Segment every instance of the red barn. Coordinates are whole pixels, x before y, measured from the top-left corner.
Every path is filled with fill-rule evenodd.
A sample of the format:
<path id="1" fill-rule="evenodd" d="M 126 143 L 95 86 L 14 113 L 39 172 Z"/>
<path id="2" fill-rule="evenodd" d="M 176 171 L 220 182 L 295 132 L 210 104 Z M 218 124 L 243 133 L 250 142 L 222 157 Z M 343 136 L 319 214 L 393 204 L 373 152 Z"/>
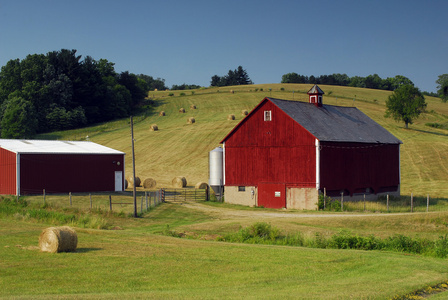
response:
<path id="1" fill-rule="evenodd" d="M 0 194 L 20 195 L 42 193 L 45 188 L 45 193 L 87 192 L 122 191 L 124 187 L 124 153 L 92 142 L 84 141 L 54 141 L 32 140 L 16 140 L 0 139 Z"/>
<path id="2" fill-rule="evenodd" d="M 269 98 L 263 99 L 221 142 L 223 146 L 225 201 L 238 204 L 276 208 L 317 209 L 318 193 L 323 193 L 325 188 L 327 195 L 340 197 L 342 192 L 346 200 L 354 200 L 362 197 L 375 198 L 386 193 L 393 195 L 400 195 L 400 141 L 386 130 L 355 107 L 346 107 L 323 105 L 322 98 L 323 92 L 316 84 L 309 92 L 309 103 Z"/>

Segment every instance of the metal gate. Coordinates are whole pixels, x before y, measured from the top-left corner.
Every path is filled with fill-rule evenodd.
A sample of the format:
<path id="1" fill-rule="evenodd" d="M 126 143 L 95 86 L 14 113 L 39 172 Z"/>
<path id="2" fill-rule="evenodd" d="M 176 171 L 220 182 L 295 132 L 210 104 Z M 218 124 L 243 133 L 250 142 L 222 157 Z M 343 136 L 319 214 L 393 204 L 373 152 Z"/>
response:
<path id="1" fill-rule="evenodd" d="M 163 191 L 163 198 L 165 202 L 171 202 L 206 201 L 208 200 L 208 193 L 207 189 L 193 189 L 189 188 L 179 189 L 168 189 L 164 188 Z"/>

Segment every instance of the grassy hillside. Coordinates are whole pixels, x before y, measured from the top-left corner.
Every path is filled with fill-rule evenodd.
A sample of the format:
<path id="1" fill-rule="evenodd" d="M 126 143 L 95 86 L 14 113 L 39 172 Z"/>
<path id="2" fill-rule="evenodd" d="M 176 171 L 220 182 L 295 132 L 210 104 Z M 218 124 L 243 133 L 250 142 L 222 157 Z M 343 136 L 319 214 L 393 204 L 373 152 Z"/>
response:
<path id="1" fill-rule="evenodd" d="M 211 88 L 188 91 L 161 91 L 149 92 L 149 101 L 154 102 L 154 108 L 148 107 L 145 114 L 134 118 L 135 151 L 136 157 L 136 174 L 143 180 L 149 177 L 154 178 L 160 186 L 170 186 L 172 178 L 176 176 L 185 176 L 190 187 L 201 181 L 208 181 L 208 152 L 218 146 L 220 142 L 235 125 L 243 119 L 242 110 L 250 110 L 265 97 L 304 101 L 308 101 L 307 92 L 312 85 L 300 84 L 269 84 L 232 87 Z M 410 194 L 435 197 L 448 197 L 448 130 L 424 125 L 428 123 L 436 123 L 448 128 L 448 103 L 442 103 L 438 98 L 426 97 L 428 105 L 426 113 L 422 115 L 406 130 L 403 123 L 398 123 L 391 119 L 384 118 L 386 98 L 392 93 L 388 91 L 320 85 L 325 94 L 323 100 L 326 105 L 355 106 L 382 125 L 403 142 L 401 149 L 401 164 L 402 194 Z M 126 152 L 126 173 L 131 175 L 131 142 L 129 120 L 126 119 L 83 129 L 44 135 L 39 138 L 52 138 L 72 140 L 81 140 L 89 136 L 89 140 Z M 150 131 L 150 124 L 158 124 L 159 131 Z M 187 124 L 188 117 L 195 117 L 195 124 Z M 228 114 L 234 114 L 236 118 L 233 122 L 227 119 Z M 166 116 L 159 116 L 159 111 L 166 111 Z M 185 108 L 186 113 L 179 113 L 179 108 Z M 190 105 L 195 105 L 197 109 L 191 109 Z"/>

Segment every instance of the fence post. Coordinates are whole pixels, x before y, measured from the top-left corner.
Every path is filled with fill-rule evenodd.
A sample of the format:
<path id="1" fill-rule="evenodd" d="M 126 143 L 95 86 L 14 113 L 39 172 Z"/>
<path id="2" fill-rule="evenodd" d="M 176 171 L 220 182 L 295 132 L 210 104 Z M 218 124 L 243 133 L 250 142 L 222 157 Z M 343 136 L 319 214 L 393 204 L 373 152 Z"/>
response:
<path id="1" fill-rule="evenodd" d="M 141 200 L 141 213 L 143 213 L 143 198 L 144 198 L 142 195 Z"/>
<path id="2" fill-rule="evenodd" d="M 90 207 L 91 211 L 93 207 L 92 199 L 92 196 L 90 192 L 89 194 L 90 202 Z"/>
<path id="3" fill-rule="evenodd" d="M 366 195 L 365 194 L 363 195 L 364 199 L 364 211 L 366 211 Z"/>
<path id="4" fill-rule="evenodd" d="M 145 192 L 145 198 L 146 210 L 148 210 L 148 194 L 146 190 Z"/>
<path id="5" fill-rule="evenodd" d="M 389 194 L 387 194 L 387 212 L 389 212 Z"/>
<path id="6" fill-rule="evenodd" d="M 411 193 L 411 212 L 413 212 L 413 193 Z"/>
<path id="7" fill-rule="evenodd" d="M 341 195 L 341 211 L 345 211 L 343 209 L 343 200 L 344 192 L 342 192 Z"/>
<path id="8" fill-rule="evenodd" d="M 429 212 L 429 204 L 430 198 L 428 193 L 427 196 L 427 208 L 426 212 Z"/>
<path id="9" fill-rule="evenodd" d="M 110 194 L 109 197 L 109 201 L 110 207 L 110 211 L 112 211 L 112 198 Z"/>
<path id="10" fill-rule="evenodd" d="M 70 206 L 72 206 L 72 196 L 70 191 L 69 193 L 69 198 Z"/>

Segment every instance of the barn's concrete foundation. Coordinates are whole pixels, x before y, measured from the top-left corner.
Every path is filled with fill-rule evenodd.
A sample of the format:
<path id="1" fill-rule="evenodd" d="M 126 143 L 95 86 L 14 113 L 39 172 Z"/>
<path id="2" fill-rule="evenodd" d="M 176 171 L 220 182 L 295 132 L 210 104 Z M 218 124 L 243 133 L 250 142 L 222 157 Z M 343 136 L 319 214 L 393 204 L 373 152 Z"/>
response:
<path id="1" fill-rule="evenodd" d="M 225 186 L 225 193 L 224 198 L 226 203 L 243 205 L 248 206 L 257 206 L 257 198 L 258 194 L 257 191 L 257 187 L 253 186 Z"/>
<path id="2" fill-rule="evenodd" d="M 317 210 L 318 198 L 319 192 L 314 188 L 297 188 L 287 187 L 286 192 L 286 208 L 290 209 L 311 210 Z"/>

